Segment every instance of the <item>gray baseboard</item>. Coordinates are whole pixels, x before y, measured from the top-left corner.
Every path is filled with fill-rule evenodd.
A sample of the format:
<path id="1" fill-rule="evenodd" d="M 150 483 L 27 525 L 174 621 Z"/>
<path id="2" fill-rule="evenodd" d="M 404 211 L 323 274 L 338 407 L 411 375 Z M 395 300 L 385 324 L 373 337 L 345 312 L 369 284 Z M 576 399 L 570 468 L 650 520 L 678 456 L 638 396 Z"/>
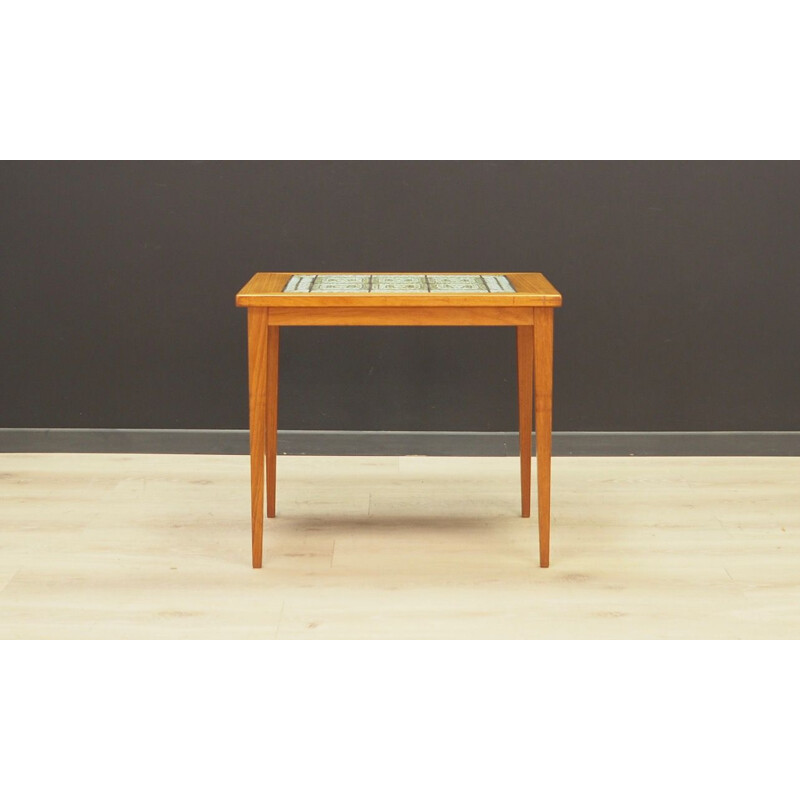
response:
<path id="1" fill-rule="evenodd" d="M 557 456 L 800 456 L 800 431 L 768 431 L 764 432 L 554 432 L 553 437 L 553 453 Z M 0 428 L 0 452 L 151 453 L 216 454 L 248 454 L 248 431 L 239 430 L 76 429 Z M 287 430 L 279 432 L 279 453 L 298 455 L 418 455 L 441 456 L 512 456 L 518 454 L 518 436 L 511 432 L 302 431 Z"/>

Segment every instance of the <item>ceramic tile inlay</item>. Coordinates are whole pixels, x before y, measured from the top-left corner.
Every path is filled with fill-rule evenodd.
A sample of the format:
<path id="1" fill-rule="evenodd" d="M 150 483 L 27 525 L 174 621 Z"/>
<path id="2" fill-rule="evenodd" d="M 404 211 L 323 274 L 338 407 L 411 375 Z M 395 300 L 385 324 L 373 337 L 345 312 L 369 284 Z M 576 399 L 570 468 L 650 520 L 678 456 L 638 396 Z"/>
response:
<path id="1" fill-rule="evenodd" d="M 293 275 L 286 285 L 283 291 L 287 293 L 501 293 L 514 293 L 515 289 L 505 275 L 465 275 L 447 274 L 413 275 L 363 274 L 338 274 L 320 275 Z"/>

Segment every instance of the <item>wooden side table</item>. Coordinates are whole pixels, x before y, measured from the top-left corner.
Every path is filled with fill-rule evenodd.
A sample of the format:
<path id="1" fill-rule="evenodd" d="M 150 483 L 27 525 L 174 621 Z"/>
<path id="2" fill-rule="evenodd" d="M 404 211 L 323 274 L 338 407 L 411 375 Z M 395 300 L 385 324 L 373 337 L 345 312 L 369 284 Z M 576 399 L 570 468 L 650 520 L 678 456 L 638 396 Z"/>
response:
<path id="1" fill-rule="evenodd" d="M 266 470 L 267 517 L 275 517 L 279 332 L 282 325 L 327 326 L 333 325 L 390 326 L 440 325 L 449 326 L 517 326 L 518 379 L 522 517 L 530 517 L 532 419 L 535 399 L 540 567 L 549 567 L 553 344 L 553 308 L 562 305 L 562 297 L 541 273 L 256 273 L 236 296 L 236 305 L 248 308 L 249 411 L 250 421 L 252 557 L 253 568 L 262 567 L 264 481 Z"/>

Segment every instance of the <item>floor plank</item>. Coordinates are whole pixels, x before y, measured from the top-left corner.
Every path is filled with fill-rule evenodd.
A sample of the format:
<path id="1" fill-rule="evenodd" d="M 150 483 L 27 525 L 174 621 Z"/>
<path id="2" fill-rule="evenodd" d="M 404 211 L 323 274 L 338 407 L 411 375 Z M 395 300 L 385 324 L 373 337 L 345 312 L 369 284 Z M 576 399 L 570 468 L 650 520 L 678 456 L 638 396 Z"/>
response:
<path id="1" fill-rule="evenodd" d="M 238 456 L 0 454 L 0 638 L 418 638 L 425 639 L 626 638 L 799 638 L 800 630 L 800 458 L 556 458 L 553 464 L 553 520 L 551 568 L 538 569 L 535 521 L 518 517 L 518 464 L 515 458 L 280 457 L 277 518 L 265 524 L 264 569 L 250 569 L 248 457 Z"/>

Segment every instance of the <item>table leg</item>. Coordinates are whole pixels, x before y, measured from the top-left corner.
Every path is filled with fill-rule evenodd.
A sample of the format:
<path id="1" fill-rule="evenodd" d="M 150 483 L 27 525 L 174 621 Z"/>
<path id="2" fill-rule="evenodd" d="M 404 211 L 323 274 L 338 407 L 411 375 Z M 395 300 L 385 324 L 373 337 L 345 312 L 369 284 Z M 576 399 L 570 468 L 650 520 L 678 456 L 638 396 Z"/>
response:
<path id="1" fill-rule="evenodd" d="M 268 326 L 268 309 L 252 307 L 248 309 L 248 350 L 251 488 L 252 559 L 253 567 L 259 569 L 262 565 L 265 448 L 266 440 L 267 378 Z"/>
<path id="2" fill-rule="evenodd" d="M 266 438 L 267 518 L 275 518 L 276 493 L 277 439 L 278 421 L 279 335 L 280 327 L 271 325 L 268 330 L 267 351 L 267 379 Z"/>
<path id="3" fill-rule="evenodd" d="M 550 499 L 551 477 L 553 356 L 553 308 L 537 307 L 534 311 L 534 355 L 535 411 L 537 463 L 538 512 L 540 555 L 540 567 L 549 567 L 550 531 Z"/>
<path id="4" fill-rule="evenodd" d="M 534 329 L 531 325 L 517 326 L 518 391 L 520 468 L 521 482 L 521 517 L 526 518 L 531 516 L 531 474 L 533 410 L 534 354 Z"/>

